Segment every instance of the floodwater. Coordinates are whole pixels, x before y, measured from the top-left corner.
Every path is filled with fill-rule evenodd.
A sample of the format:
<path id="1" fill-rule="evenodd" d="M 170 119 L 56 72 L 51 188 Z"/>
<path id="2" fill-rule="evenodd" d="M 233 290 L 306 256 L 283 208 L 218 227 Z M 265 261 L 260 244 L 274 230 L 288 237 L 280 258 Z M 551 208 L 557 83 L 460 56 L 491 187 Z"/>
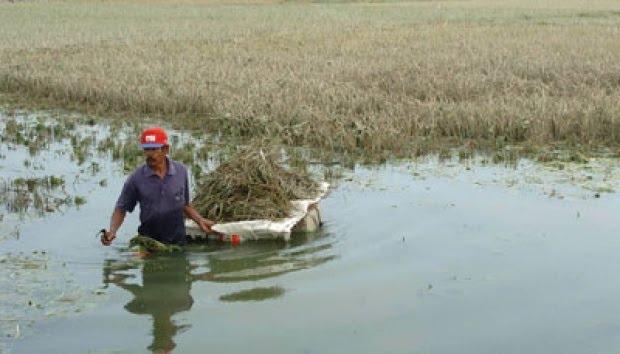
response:
<path id="1" fill-rule="evenodd" d="M 0 245 L 0 353 L 146 353 L 155 352 L 198 353 L 610 353 L 620 348 L 620 320 L 616 311 L 620 288 L 614 273 L 620 266 L 620 242 L 618 161 L 595 160 L 578 167 L 550 168 L 522 160 L 517 166 L 489 165 L 479 161 L 443 162 L 430 158 L 413 163 L 347 170 L 320 205 L 325 225 L 320 233 L 293 236 L 291 242 L 249 242 L 236 246 L 219 243 L 190 247 L 185 254 L 139 258 L 127 246 L 137 227 L 137 213 L 129 214 L 113 246 L 104 248 L 94 234 L 106 225 L 124 179 L 123 167 L 106 153 L 94 153 L 80 166 L 62 141 L 48 145 L 46 150 L 33 153 L 23 146 L 5 141 L 0 146 L 0 176 L 5 186 L 18 177 L 59 176 L 66 181 L 61 188 L 47 187 L 51 199 L 82 196 L 86 203 L 64 203 L 42 212 L 9 200 L 12 188 L 3 188 Z M 105 124 L 82 128 L 84 134 L 107 134 Z M 91 160 L 98 164 L 96 173 L 87 168 Z"/>

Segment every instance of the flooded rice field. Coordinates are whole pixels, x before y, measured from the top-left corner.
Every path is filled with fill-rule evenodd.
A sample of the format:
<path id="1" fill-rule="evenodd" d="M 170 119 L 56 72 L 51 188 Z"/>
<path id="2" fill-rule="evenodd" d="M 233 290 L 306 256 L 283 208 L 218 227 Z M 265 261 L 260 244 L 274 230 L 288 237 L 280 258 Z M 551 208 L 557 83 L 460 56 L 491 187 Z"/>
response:
<path id="1" fill-rule="evenodd" d="M 620 266 L 619 178 L 620 165 L 616 159 L 591 159 L 587 162 L 542 164 L 523 159 L 510 166 L 489 164 L 483 156 L 459 162 L 428 157 L 415 161 L 345 169 L 321 204 L 324 226 L 319 233 L 293 235 L 291 242 L 211 243 L 189 247 L 183 254 L 139 258 L 127 247 L 138 226 L 138 213 L 129 214 L 113 247 L 103 247 L 95 234 L 109 224 L 109 217 L 127 172 L 140 160 L 136 133 L 145 125 L 127 126 L 80 117 L 34 116 L 12 113 L 0 117 L 0 288 L 0 353 L 146 353 L 150 352 L 303 353 L 613 353 L 620 345 L 616 307 L 620 286 L 610 275 Z M 178 150 L 203 151 L 186 159 L 197 175 L 217 162 L 217 145 L 202 149 L 199 138 L 178 133 Z"/>

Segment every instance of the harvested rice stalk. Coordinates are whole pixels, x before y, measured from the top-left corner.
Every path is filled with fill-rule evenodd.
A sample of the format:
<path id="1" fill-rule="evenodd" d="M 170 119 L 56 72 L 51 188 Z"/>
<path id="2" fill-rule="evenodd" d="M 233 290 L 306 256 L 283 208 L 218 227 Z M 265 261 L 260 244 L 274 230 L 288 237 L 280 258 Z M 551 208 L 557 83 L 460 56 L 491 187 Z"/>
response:
<path id="1" fill-rule="evenodd" d="M 134 237 L 130 240 L 130 247 L 138 247 L 140 251 L 146 251 L 151 253 L 155 252 L 162 253 L 169 253 L 180 252 L 184 250 L 181 246 L 175 245 L 165 244 L 152 238 L 145 236 L 138 235 Z"/>
<path id="2" fill-rule="evenodd" d="M 318 184 L 306 173 L 299 171 L 285 168 L 277 163 L 274 154 L 267 155 L 261 150 L 256 149 L 252 150 L 246 149 L 239 152 L 229 160 L 224 162 L 197 183 L 197 192 L 192 204 L 201 215 L 218 222 L 226 222 L 259 219 L 275 220 L 287 217 L 291 209 L 291 200 L 313 198 L 318 190 Z"/>

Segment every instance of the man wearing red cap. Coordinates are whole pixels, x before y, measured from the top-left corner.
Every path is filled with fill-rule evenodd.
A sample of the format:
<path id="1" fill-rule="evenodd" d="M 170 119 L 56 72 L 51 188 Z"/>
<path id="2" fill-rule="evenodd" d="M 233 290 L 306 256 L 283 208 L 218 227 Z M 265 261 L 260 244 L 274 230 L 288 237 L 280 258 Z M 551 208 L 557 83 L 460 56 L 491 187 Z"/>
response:
<path id="1" fill-rule="evenodd" d="M 111 217 L 109 230 L 102 234 L 101 241 L 104 245 L 110 245 L 123 222 L 127 212 L 132 212 L 138 202 L 140 205 L 140 225 L 137 232 L 141 235 L 148 236 L 164 243 L 181 245 L 185 244 L 185 230 L 184 215 L 190 218 L 206 233 L 211 233 L 214 222 L 204 218 L 198 213 L 192 205 L 189 198 L 189 182 L 187 168 L 182 164 L 167 157 L 169 150 L 167 135 L 164 129 L 157 127 L 147 129 L 142 132 L 140 146 L 143 150 L 146 163 L 135 169 L 128 178 L 118 199 Z"/>

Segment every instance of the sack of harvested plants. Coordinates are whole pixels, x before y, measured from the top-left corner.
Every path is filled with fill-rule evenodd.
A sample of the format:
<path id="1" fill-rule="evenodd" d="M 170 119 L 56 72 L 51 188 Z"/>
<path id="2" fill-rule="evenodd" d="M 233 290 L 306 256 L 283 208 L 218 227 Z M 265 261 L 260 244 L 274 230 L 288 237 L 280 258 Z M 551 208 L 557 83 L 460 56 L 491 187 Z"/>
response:
<path id="1" fill-rule="evenodd" d="M 259 219 L 277 220 L 288 217 L 291 209 L 291 201 L 295 200 L 315 198 L 319 190 L 319 185 L 308 173 L 281 166 L 272 154 L 267 154 L 261 151 L 247 149 L 238 152 L 230 159 L 222 163 L 213 171 L 197 181 L 197 186 L 193 205 L 201 215 L 218 223 Z"/>
<path id="2" fill-rule="evenodd" d="M 222 163 L 214 170 L 197 181 L 195 197 L 192 202 L 197 211 L 205 217 L 216 221 L 216 231 L 240 233 L 247 238 L 263 238 L 282 237 L 287 239 L 293 226 L 306 215 L 309 205 L 316 205 L 327 191 L 328 184 L 315 181 L 307 172 L 286 167 L 280 163 L 277 154 L 266 153 L 258 149 L 244 149 L 235 154 L 232 158 Z M 191 223 L 188 223 L 188 232 L 192 233 Z"/>

